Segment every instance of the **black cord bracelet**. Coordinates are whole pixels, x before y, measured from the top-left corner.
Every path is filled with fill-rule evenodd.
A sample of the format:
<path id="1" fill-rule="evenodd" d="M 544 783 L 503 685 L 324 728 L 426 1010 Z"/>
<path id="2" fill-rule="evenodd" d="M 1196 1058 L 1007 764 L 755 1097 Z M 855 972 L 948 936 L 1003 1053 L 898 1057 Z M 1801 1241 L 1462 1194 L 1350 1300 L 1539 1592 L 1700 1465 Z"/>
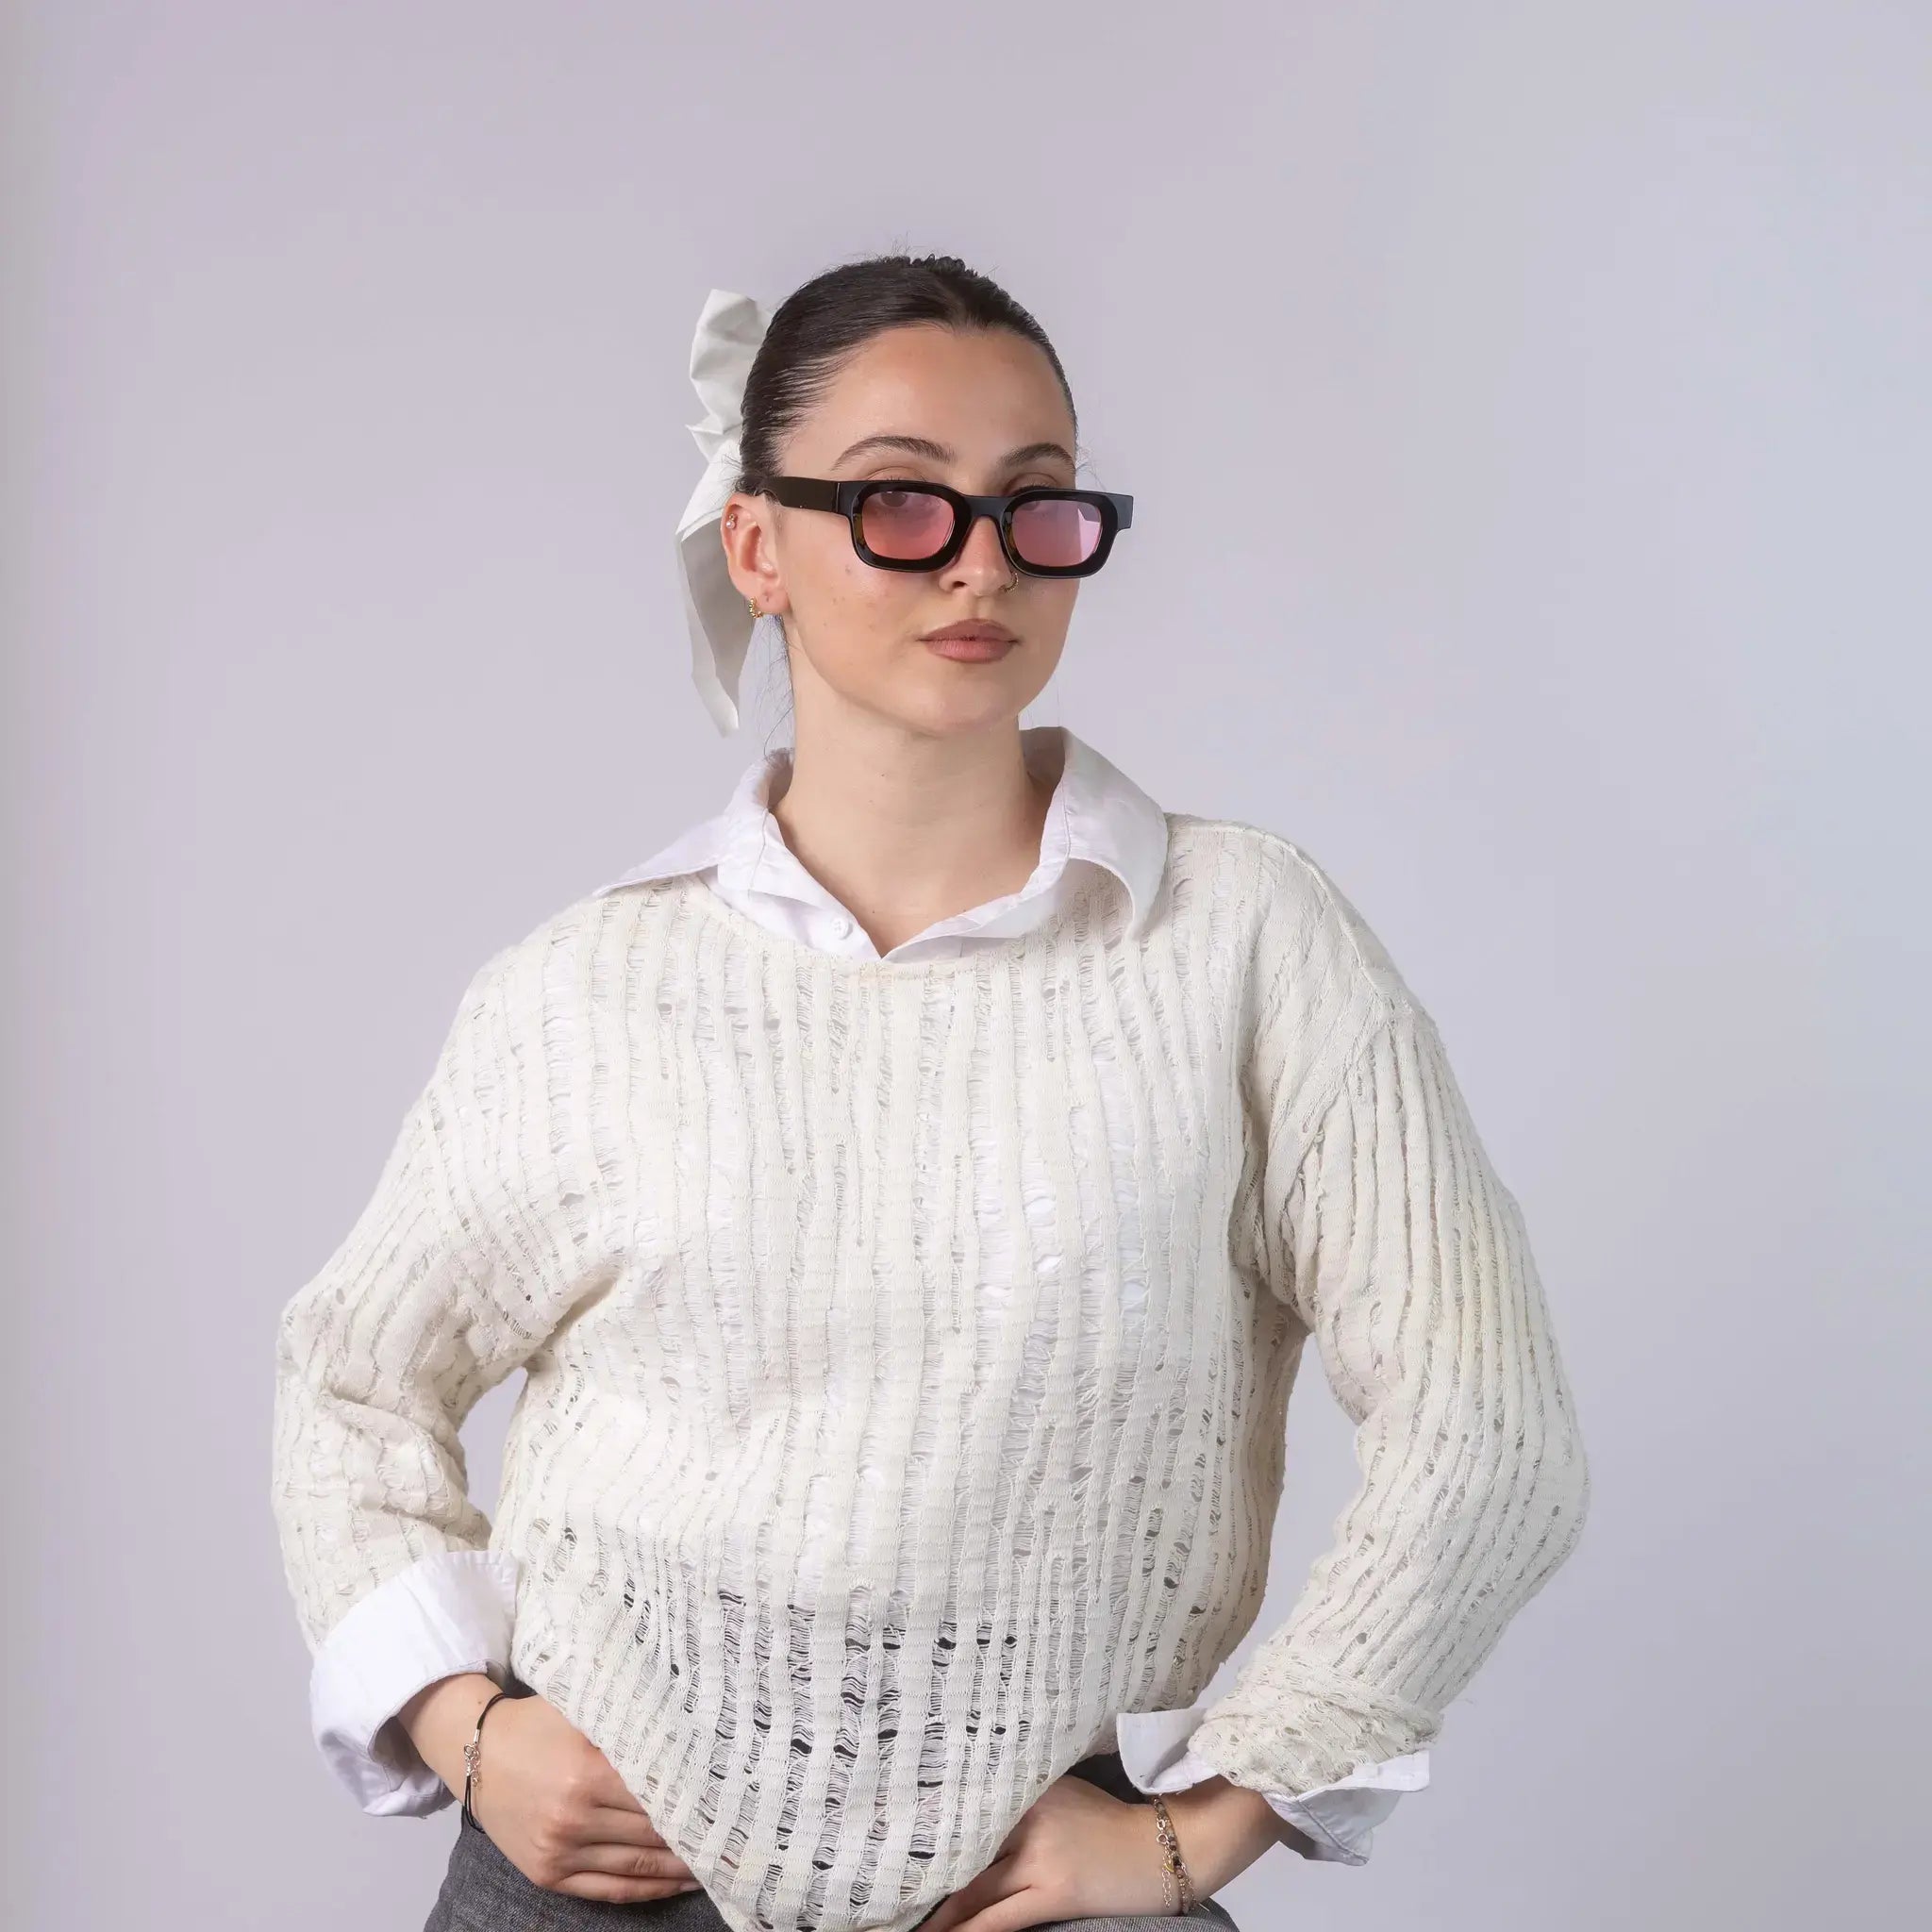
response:
<path id="1" fill-rule="evenodd" d="M 472 1739 L 464 1747 L 465 1778 L 461 1807 L 463 1818 L 473 1825 L 481 1828 L 472 1809 L 471 1797 L 480 1762 L 480 1740 L 482 1724 L 490 1709 L 501 1699 L 513 1694 L 508 1687 L 497 1690 L 479 1710 Z"/>

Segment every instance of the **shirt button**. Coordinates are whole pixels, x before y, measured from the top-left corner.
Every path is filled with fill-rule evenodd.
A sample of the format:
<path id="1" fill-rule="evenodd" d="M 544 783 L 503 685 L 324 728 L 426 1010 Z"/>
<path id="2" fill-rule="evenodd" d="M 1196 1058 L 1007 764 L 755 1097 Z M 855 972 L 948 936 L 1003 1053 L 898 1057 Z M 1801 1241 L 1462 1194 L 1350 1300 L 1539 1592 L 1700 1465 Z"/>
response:
<path id="1" fill-rule="evenodd" d="M 842 939 L 849 936 L 853 928 L 853 924 L 850 919 L 841 916 L 834 920 L 832 929 L 836 937 Z"/>

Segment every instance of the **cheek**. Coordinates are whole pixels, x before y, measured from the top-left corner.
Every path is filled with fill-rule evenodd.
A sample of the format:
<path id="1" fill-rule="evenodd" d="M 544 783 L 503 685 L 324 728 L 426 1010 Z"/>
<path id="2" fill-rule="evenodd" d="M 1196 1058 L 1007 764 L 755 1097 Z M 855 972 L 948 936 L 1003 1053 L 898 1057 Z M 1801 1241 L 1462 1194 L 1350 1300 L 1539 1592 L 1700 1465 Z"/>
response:
<path id="1" fill-rule="evenodd" d="M 1023 608 L 1025 619 L 1044 634 L 1057 634 L 1062 638 L 1070 625 L 1080 591 L 1079 580 L 1037 580 L 1023 581 L 1022 590 L 1030 593 Z"/>
<path id="2" fill-rule="evenodd" d="M 811 641 L 814 658 L 824 666 L 847 665 L 859 670 L 903 641 L 914 627 L 929 580 L 914 574 L 879 570 L 865 564 L 843 540 L 841 550 L 811 557 L 809 580 L 802 585 L 792 578 L 791 587 Z"/>

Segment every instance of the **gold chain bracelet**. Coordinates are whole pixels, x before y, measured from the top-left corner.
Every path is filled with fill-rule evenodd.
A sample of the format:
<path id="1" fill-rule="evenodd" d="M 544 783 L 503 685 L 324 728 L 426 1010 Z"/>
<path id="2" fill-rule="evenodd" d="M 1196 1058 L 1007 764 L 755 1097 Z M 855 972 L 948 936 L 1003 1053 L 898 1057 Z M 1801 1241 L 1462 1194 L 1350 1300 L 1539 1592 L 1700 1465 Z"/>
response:
<path id="1" fill-rule="evenodd" d="M 1161 1848 L 1164 1875 L 1171 1883 L 1172 1895 L 1169 1900 L 1173 1915 L 1185 1916 L 1196 1902 L 1193 1883 L 1181 1853 L 1172 1819 L 1163 1798 L 1157 1794 L 1150 1794 Z"/>

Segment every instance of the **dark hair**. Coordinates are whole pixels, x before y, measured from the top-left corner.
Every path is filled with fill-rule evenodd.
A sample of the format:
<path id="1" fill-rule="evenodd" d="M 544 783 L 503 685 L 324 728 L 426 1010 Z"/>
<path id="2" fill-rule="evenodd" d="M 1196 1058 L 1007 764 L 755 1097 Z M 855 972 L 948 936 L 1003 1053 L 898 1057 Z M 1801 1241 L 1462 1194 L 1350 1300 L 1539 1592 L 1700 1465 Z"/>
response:
<path id="1" fill-rule="evenodd" d="M 882 255 L 833 266 L 794 290 L 774 310 L 748 374 L 741 402 L 741 467 L 734 488 L 755 493 L 780 471 L 779 451 L 795 425 L 808 414 L 851 352 L 877 334 L 899 325 L 934 323 L 959 330 L 1007 328 L 1038 345 L 1048 358 L 1077 425 L 1072 394 L 1058 357 L 1038 321 L 997 284 L 952 256 Z"/>

